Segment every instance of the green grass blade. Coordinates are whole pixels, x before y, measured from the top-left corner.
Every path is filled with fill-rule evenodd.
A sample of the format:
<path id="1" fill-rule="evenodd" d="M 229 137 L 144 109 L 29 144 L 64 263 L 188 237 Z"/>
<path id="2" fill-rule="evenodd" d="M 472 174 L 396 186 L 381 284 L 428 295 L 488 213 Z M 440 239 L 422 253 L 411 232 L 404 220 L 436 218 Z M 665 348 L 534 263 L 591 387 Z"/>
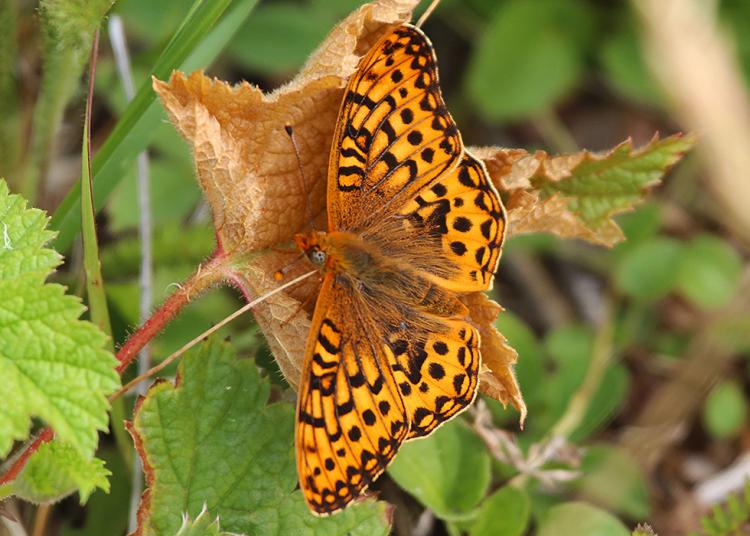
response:
<path id="1" fill-rule="evenodd" d="M 197 0 L 193 7 L 154 65 L 151 74 L 161 79 L 167 79 L 172 70 L 197 64 L 205 65 L 217 56 L 243 22 L 258 0 Z M 149 143 L 151 136 L 163 115 L 151 86 L 150 76 L 144 83 L 93 160 L 93 181 L 97 184 L 93 200 L 94 210 L 99 210 L 137 156 Z M 73 186 L 51 218 L 50 226 L 59 233 L 54 245 L 58 251 L 66 251 L 80 229 L 80 222 L 75 212 L 81 197 L 81 183 Z M 232 9 L 218 26 L 219 20 L 230 5 Z"/>
<path id="2" fill-rule="evenodd" d="M 86 278 L 87 296 L 91 319 L 109 338 L 109 345 L 108 350 L 113 351 L 112 332 L 101 270 L 101 266 L 95 220 L 95 212 L 93 202 L 93 186 L 91 173 L 90 150 L 90 136 L 91 112 L 93 93 L 93 83 L 98 46 L 99 34 L 97 29 L 94 39 L 89 76 L 90 77 L 87 102 L 85 110 L 81 157 L 82 161 L 82 172 L 80 186 L 83 193 L 80 203 L 83 246 L 83 261 Z"/>

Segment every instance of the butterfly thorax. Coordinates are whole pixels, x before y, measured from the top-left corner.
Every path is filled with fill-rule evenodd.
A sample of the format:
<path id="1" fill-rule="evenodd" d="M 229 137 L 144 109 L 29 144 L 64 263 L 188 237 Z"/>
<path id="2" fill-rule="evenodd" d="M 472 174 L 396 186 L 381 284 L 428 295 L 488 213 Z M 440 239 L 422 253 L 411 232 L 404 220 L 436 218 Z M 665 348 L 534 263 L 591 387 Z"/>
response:
<path id="1" fill-rule="evenodd" d="M 295 236 L 295 241 L 313 263 L 325 272 L 333 272 L 341 283 L 354 287 L 361 296 L 372 299 L 381 303 L 389 299 L 402 304 L 407 309 L 399 312 L 403 315 L 417 310 L 443 317 L 462 316 L 466 314 L 466 309 L 453 293 L 444 290 L 433 282 L 429 274 L 415 268 L 416 263 L 401 252 L 395 255 L 392 251 L 383 251 L 375 240 L 369 240 L 355 233 L 343 231 L 323 232 L 314 232 Z"/>
<path id="2" fill-rule="evenodd" d="M 295 236 L 295 241 L 311 262 L 324 271 L 331 271 L 347 275 L 357 280 L 368 281 L 372 276 L 385 261 L 382 254 L 375 245 L 368 243 L 355 233 L 336 231 L 330 233 L 314 231 L 307 234 L 299 234 Z"/>

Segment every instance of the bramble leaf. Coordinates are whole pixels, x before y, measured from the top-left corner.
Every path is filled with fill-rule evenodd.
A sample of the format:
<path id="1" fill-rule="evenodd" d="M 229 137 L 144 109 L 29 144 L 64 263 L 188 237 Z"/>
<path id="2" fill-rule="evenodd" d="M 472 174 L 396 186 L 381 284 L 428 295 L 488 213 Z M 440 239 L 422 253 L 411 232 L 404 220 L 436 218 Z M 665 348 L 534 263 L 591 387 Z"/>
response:
<path id="1" fill-rule="evenodd" d="M 694 143 L 693 136 L 676 135 L 661 139 L 656 137 L 645 146 L 635 149 L 630 139 L 607 152 L 595 153 L 587 151 L 553 157 L 541 151 L 531 154 L 519 149 L 479 148 L 474 153 L 484 159 L 494 183 L 504 195 L 509 216 L 511 233 L 547 232 L 566 238 L 579 238 L 611 247 L 623 239 L 622 231 L 612 218 L 616 214 L 630 210 L 643 200 L 648 188 L 658 183 L 666 171 L 679 160 Z"/>
<path id="2" fill-rule="evenodd" d="M 17 477 L 11 482 L 0 488 L 0 497 L 14 495 L 24 500 L 36 503 L 45 503 L 57 501 L 75 491 L 79 492 L 81 505 L 85 503 L 96 487 L 108 492 L 110 471 L 105 468 L 104 461 L 97 458 L 89 459 L 67 444 L 55 440 L 49 443 L 43 443 L 31 457 Z"/>
<path id="3" fill-rule="evenodd" d="M 360 503 L 329 519 L 311 516 L 296 486 L 296 473 L 293 455 L 293 407 L 287 403 L 267 404 L 270 391 L 269 382 L 261 379 L 254 361 L 237 359 L 226 343 L 208 342 L 197 351 L 186 356 L 180 365 L 177 386 L 167 382 L 157 383 L 137 405 L 133 423 L 129 425 L 146 472 L 148 488 L 141 501 L 138 534 L 170 535 L 180 530 L 182 515 L 197 516 L 205 506 L 211 515 L 219 518 L 222 530 L 255 535 L 294 534 L 386 534 L 388 530 L 384 520 L 384 505 L 371 502 Z"/>
<path id="4" fill-rule="evenodd" d="M 14 403 L 0 406 L 0 457 L 7 454 L 13 441 L 27 438 L 31 417 L 40 417 L 52 427 L 59 439 L 75 450 L 85 460 L 92 456 L 97 444 L 97 430 L 106 430 L 108 404 L 105 396 L 117 388 L 119 380 L 114 368 L 116 362 L 110 353 L 104 350 L 105 335 L 91 323 L 78 319 L 84 308 L 77 297 L 65 295 L 65 287 L 44 281 L 60 262 L 60 255 L 44 246 L 54 235 L 46 229 L 47 218 L 41 210 L 27 209 L 25 200 L 17 195 L 10 195 L 6 183 L 0 179 L 0 376 L 3 380 L 3 396 Z"/>
<path id="5" fill-rule="evenodd" d="M 218 518 L 210 516 L 205 506 L 194 520 L 187 515 L 183 515 L 183 523 L 176 534 L 176 536 L 232 536 L 231 533 L 225 532 L 221 530 Z"/>

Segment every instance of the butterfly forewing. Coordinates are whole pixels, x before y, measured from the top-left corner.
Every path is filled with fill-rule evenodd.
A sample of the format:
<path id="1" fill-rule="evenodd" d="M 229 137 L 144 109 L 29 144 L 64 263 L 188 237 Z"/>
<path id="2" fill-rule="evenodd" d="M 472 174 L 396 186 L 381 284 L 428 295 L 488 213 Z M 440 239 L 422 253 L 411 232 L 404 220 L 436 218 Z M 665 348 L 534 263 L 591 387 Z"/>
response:
<path id="1" fill-rule="evenodd" d="M 438 83 L 437 67 L 431 44 L 421 31 L 411 26 L 400 26 L 380 40 L 362 61 L 346 90 L 335 133 L 329 166 L 328 193 L 329 230 L 356 230 L 395 211 L 412 190 L 430 181 L 455 165 L 462 149 L 460 135 L 444 103 Z"/>
<path id="2" fill-rule="evenodd" d="M 450 172 L 436 178 L 416 192 L 412 199 L 399 209 L 399 214 L 406 216 L 413 225 L 425 227 L 440 240 L 441 250 L 436 257 L 441 263 L 456 267 L 448 276 L 440 274 L 439 270 L 432 270 L 432 277 L 444 288 L 457 292 L 483 291 L 491 288 L 494 274 L 499 260 L 505 229 L 505 212 L 497 193 L 488 178 L 484 165 L 468 152 L 464 152 L 461 162 Z"/>

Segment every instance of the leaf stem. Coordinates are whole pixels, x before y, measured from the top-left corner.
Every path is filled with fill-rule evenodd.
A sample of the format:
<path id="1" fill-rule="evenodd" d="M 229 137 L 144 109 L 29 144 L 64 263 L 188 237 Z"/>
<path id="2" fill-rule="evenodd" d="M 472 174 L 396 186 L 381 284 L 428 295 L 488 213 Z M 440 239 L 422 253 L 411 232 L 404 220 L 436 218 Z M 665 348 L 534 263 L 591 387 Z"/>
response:
<path id="1" fill-rule="evenodd" d="M 52 440 L 54 436 L 54 431 L 48 427 L 42 430 L 37 437 L 24 448 L 8 469 L 3 472 L 0 476 L 0 485 L 13 481 L 23 468 L 30 457 L 43 444 Z"/>
<path id="2" fill-rule="evenodd" d="M 163 330 L 182 308 L 194 298 L 210 287 L 228 278 L 230 256 L 220 253 L 210 258 L 207 262 L 199 266 L 197 270 L 182 284 L 178 286 L 178 290 L 169 297 L 151 316 L 145 323 L 132 334 L 118 352 L 116 358 L 120 362 L 116 369 L 118 373 L 122 373 L 136 358 L 141 349 Z"/>

